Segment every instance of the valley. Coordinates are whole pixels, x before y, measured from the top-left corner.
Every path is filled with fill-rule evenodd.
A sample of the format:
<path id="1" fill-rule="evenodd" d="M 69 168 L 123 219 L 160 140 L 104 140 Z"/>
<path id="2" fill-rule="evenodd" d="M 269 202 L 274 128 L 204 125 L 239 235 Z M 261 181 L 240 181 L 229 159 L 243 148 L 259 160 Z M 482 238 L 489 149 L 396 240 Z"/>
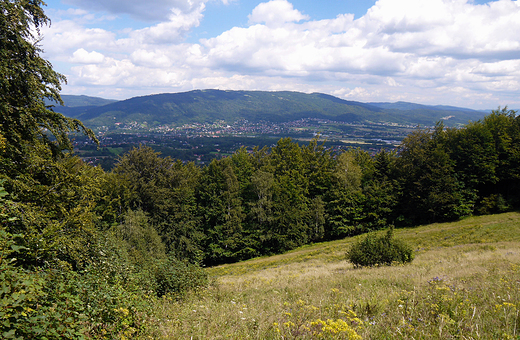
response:
<path id="1" fill-rule="evenodd" d="M 159 94 L 116 101 L 93 97 L 63 95 L 64 106 L 55 106 L 54 110 L 74 118 L 79 118 L 94 131 L 100 142 L 99 148 L 87 138 L 79 136 L 74 140 L 74 148 L 77 154 L 90 164 L 99 165 L 109 171 L 117 161 L 119 155 L 142 143 L 148 145 L 165 156 L 170 156 L 185 162 L 191 161 L 203 166 L 213 159 L 228 156 L 242 147 L 252 151 L 255 147 L 274 146 L 279 139 L 289 137 L 302 144 L 317 136 L 327 149 L 335 152 L 355 147 L 375 154 L 382 149 L 394 150 L 407 135 L 418 128 L 427 129 L 432 128 L 441 120 L 447 127 L 456 127 L 482 118 L 485 112 L 446 106 L 428 106 L 410 103 L 366 103 L 347 101 L 331 96 L 317 93 L 241 91 L 198 90 L 182 93 Z"/>
<path id="2" fill-rule="evenodd" d="M 358 148 L 375 153 L 383 149 L 394 150 L 404 137 L 417 128 L 409 125 L 389 124 L 356 124 L 317 119 L 299 119 L 301 120 L 282 123 L 261 122 L 253 123 L 246 121 L 235 122 L 229 125 L 222 121 L 211 124 L 188 124 L 178 127 L 162 126 L 149 130 L 141 128 L 137 123 L 121 126 L 119 132 L 98 132 L 97 136 L 100 142 L 99 147 L 86 137 L 77 136 L 74 141 L 74 151 L 85 161 L 94 165 L 100 165 L 106 170 L 110 170 L 117 161 L 119 155 L 126 152 L 140 144 L 145 144 L 164 155 L 187 162 L 194 162 L 199 165 L 207 164 L 213 159 L 228 156 L 240 148 L 252 150 L 256 147 L 260 148 L 274 146 L 280 138 L 289 137 L 303 145 L 308 143 L 310 139 L 318 137 L 327 149 L 336 152 L 350 148 Z"/>

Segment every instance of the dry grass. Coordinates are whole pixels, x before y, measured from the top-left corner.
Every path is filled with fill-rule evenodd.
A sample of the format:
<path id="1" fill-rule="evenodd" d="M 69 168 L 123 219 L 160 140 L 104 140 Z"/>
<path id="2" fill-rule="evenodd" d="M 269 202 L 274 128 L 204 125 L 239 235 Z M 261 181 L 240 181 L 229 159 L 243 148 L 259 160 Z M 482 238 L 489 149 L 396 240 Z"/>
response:
<path id="1" fill-rule="evenodd" d="M 354 339 L 361 338 L 367 339 L 520 339 L 520 213 L 509 213 L 500 215 L 469 218 L 455 223 L 430 225 L 412 229 L 396 230 L 395 236 L 411 243 L 416 249 L 416 259 L 409 265 L 401 266 L 355 269 L 344 260 L 344 253 L 355 238 L 304 247 L 282 255 L 253 260 L 207 269 L 216 282 L 203 293 L 194 294 L 180 303 L 166 299 L 158 306 L 161 336 L 168 339 Z"/>

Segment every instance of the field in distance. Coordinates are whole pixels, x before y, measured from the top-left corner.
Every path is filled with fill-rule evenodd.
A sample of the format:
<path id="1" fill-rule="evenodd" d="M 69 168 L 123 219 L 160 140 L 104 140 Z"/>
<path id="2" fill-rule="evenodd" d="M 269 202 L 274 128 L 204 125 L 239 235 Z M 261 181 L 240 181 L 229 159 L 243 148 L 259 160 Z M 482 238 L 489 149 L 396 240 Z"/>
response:
<path id="1" fill-rule="evenodd" d="M 214 282 L 210 289 L 189 296 L 180 302 L 165 299 L 158 308 L 160 317 L 158 324 L 160 336 L 169 339 L 448 339 L 517 339 L 520 331 L 520 213 L 505 214 L 471 217 L 453 223 L 435 224 L 395 231 L 395 236 L 409 243 L 415 250 L 415 259 L 410 265 L 356 269 L 345 261 L 345 251 L 361 236 L 303 247 L 281 255 L 256 259 L 207 269 Z"/>

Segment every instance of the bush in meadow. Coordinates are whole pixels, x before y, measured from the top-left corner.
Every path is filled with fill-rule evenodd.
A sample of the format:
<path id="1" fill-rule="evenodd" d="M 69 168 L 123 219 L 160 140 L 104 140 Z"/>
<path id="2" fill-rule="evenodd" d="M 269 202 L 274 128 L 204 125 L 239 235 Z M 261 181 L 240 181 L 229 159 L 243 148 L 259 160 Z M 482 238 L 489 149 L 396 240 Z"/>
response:
<path id="1" fill-rule="evenodd" d="M 353 244 L 346 255 L 347 260 L 352 263 L 355 267 L 369 267 L 379 265 L 390 265 L 395 262 L 398 263 L 407 263 L 412 261 L 414 257 L 412 248 L 402 241 L 394 238 L 393 235 L 394 228 L 392 225 L 387 231 L 385 235 L 377 236 L 372 233 L 366 235 L 364 239 Z"/>

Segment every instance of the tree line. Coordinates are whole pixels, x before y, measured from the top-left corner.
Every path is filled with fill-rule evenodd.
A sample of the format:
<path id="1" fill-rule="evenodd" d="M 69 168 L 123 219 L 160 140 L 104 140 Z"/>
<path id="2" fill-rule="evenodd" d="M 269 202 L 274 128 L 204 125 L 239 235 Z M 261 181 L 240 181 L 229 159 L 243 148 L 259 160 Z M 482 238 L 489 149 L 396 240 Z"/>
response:
<path id="1" fill-rule="evenodd" d="M 482 120 L 470 123 L 462 128 L 445 128 L 441 122 L 431 129 L 418 129 L 405 138 L 399 149 L 394 152 L 383 150 L 374 155 L 357 149 L 339 153 L 331 153 L 316 138 L 304 147 L 288 138 L 282 139 L 273 147 L 250 150 L 242 148 L 229 157 L 213 161 L 204 168 L 162 156 L 149 147 L 141 145 L 122 156 L 113 171 L 105 174 L 104 198 L 96 204 L 102 216 L 101 225 L 119 224 L 127 211 L 143 211 L 161 237 L 168 251 L 178 257 L 210 265 L 243 260 L 252 257 L 278 253 L 313 242 L 326 241 L 384 228 L 390 225 L 398 227 L 453 220 L 469 215 L 501 212 L 517 208 L 519 204 L 520 156 L 519 150 L 520 120 L 514 111 L 505 109 L 494 111 Z"/>

